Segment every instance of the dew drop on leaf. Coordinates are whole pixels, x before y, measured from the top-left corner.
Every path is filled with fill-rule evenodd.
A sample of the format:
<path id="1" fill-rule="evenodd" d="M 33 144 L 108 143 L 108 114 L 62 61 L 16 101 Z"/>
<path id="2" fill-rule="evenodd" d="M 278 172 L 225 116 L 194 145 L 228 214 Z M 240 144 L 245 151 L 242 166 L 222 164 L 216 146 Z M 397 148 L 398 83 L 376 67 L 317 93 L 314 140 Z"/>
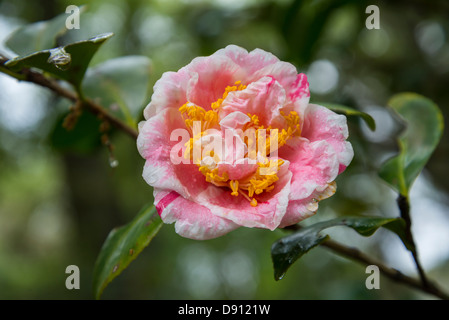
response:
<path id="1" fill-rule="evenodd" d="M 63 47 L 61 47 L 50 50 L 50 56 L 47 61 L 47 62 L 55 65 L 55 67 L 63 71 L 67 70 L 70 66 L 71 62 L 71 55 L 65 51 Z"/>

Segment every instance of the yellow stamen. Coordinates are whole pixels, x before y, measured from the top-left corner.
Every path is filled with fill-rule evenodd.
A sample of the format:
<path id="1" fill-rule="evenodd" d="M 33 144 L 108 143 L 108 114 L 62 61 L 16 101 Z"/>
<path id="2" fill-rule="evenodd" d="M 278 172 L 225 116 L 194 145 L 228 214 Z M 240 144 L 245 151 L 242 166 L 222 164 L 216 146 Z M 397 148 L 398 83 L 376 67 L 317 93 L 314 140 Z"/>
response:
<path id="1" fill-rule="evenodd" d="M 202 108 L 191 103 L 188 102 L 179 108 L 181 114 L 187 127 L 192 130 L 194 121 L 198 121 L 201 122 L 201 130 L 204 131 L 212 127 L 218 127 L 218 114 L 212 110 L 206 111 Z"/>
<path id="2" fill-rule="evenodd" d="M 239 191 L 239 181 L 237 180 L 231 180 L 229 184 L 232 191 L 231 195 L 236 196 L 240 195 L 239 194 L 238 189 Z"/>
<path id="3" fill-rule="evenodd" d="M 250 203 L 251 206 L 256 207 L 258 204 L 256 199 L 254 198 L 253 197 Z"/>
<path id="4" fill-rule="evenodd" d="M 230 92 L 235 91 L 240 91 L 246 89 L 246 85 L 241 84 L 241 81 L 236 81 L 234 86 L 228 86 L 226 87 L 224 92 L 222 98 L 219 99 L 211 104 L 211 105 L 212 110 L 217 110 L 221 105 L 224 100 Z"/>

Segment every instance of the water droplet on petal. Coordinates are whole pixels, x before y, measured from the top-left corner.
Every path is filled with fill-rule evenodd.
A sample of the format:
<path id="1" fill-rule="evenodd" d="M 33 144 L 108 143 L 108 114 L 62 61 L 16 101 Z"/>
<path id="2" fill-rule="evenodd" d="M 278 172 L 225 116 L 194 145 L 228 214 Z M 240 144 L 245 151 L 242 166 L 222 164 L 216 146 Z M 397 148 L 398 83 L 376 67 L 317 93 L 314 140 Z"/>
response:
<path id="1" fill-rule="evenodd" d="M 50 56 L 47 61 L 47 62 L 55 65 L 55 67 L 63 71 L 67 70 L 70 66 L 71 62 L 71 55 L 65 51 L 63 47 L 61 47 L 50 50 Z"/>

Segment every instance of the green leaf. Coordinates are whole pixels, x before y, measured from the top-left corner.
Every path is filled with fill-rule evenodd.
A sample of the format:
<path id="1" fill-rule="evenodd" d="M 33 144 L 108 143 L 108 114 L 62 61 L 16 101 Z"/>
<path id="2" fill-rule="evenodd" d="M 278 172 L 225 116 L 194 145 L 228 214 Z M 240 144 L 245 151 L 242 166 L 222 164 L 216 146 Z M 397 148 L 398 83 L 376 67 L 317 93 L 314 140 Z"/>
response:
<path id="1" fill-rule="evenodd" d="M 57 46 L 56 39 L 67 31 L 65 24 L 66 18 L 69 17 L 65 14 L 60 14 L 52 19 L 45 21 L 41 21 L 23 26 L 12 33 L 5 42 L 5 45 L 20 56 L 25 56 L 35 52 L 53 48 Z"/>
<path id="2" fill-rule="evenodd" d="M 337 104 L 321 103 L 316 103 L 323 106 L 324 106 L 333 111 L 348 116 L 358 116 L 362 118 L 370 129 L 373 131 L 376 129 L 376 125 L 374 119 L 368 114 L 358 110 L 345 106 Z"/>
<path id="3" fill-rule="evenodd" d="M 101 45 L 113 35 L 112 33 L 106 33 L 90 39 L 69 44 L 65 46 L 52 49 L 39 51 L 26 56 L 20 56 L 6 62 L 5 66 L 14 71 L 18 72 L 25 68 L 36 68 L 48 73 L 60 79 L 65 80 L 72 84 L 79 91 L 82 79 L 92 58 Z"/>
<path id="4" fill-rule="evenodd" d="M 93 288 L 96 299 L 100 298 L 102 293 L 108 284 L 122 272 L 142 251 L 150 242 L 158 232 L 162 225 L 162 221 L 159 217 L 154 206 L 152 204 L 144 207 L 134 219 L 128 224 L 119 228 L 113 229 L 108 236 L 101 250 L 96 262 L 94 270 Z"/>
<path id="5" fill-rule="evenodd" d="M 112 59 L 88 69 L 83 82 L 83 91 L 85 95 L 95 99 L 99 99 L 99 103 L 106 107 L 111 113 L 124 120 L 131 126 L 137 128 L 137 119 L 141 114 L 142 109 L 148 98 L 150 74 L 152 65 L 150 59 L 144 56 L 126 56 L 121 58 Z"/>
<path id="6" fill-rule="evenodd" d="M 362 217 L 361 217 L 344 217 L 318 223 L 301 229 L 297 232 L 289 236 L 280 239 L 272 245 L 271 252 L 274 269 L 274 276 L 276 280 L 282 279 L 290 266 L 297 260 L 310 250 L 328 239 L 328 235 L 321 235 L 320 232 L 327 228 L 337 226 L 346 226 L 353 229 L 363 236 L 371 236 L 378 228 L 383 227 L 395 232 L 401 239 L 407 247 L 410 246 L 405 237 L 405 223 L 403 219 L 399 218 Z"/>
<path id="7" fill-rule="evenodd" d="M 443 116 L 437 105 L 427 98 L 415 93 L 400 93 L 391 98 L 388 104 L 394 112 L 405 124 L 405 129 L 398 138 L 399 153 L 385 162 L 381 167 L 379 173 L 380 177 L 388 183 L 397 191 L 402 195 L 407 197 L 410 189 L 413 183 L 428 161 L 439 142 L 442 135 L 444 125 Z"/>
<path id="8" fill-rule="evenodd" d="M 296 0 L 289 2 L 290 6 L 285 6 L 285 15 L 281 17 L 281 30 L 285 40 L 289 45 L 291 57 L 298 60 L 298 64 L 302 65 L 311 63 L 315 53 L 319 47 L 319 43 L 325 30 L 329 20 L 336 11 L 346 3 L 352 0 L 324 1 L 312 1 Z"/>

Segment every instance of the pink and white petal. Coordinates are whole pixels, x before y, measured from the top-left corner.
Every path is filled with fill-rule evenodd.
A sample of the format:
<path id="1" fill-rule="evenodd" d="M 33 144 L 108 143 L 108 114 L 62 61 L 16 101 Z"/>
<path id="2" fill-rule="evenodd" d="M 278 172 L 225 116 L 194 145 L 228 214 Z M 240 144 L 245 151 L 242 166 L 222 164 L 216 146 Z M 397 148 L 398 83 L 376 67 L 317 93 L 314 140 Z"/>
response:
<path id="1" fill-rule="evenodd" d="M 306 75 L 302 73 L 298 74 L 296 67 L 290 63 L 282 61 L 279 61 L 275 63 L 268 65 L 254 73 L 254 78 L 256 79 L 265 76 L 270 76 L 280 83 L 283 88 L 285 89 L 286 93 L 287 102 L 291 102 L 297 104 L 297 108 L 300 109 L 308 104 L 310 96 L 308 81 Z M 295 111 L 299 113 L 299 109 Z"/>
<path id="2" fill-rule="evenodd" d="M 301 73 L 296 76 L 296 79 L 291 86 L 289 86 L 287 90 L 288 94 L 288 101 L 283 110 L 287 115 L 291 111 L 296 111 L 300 117 L 300 123 L 302 127 L 304 116 L 305 111 L 309 103 L 310 96 L 309 85 L 308 80 L 306 74 Z"/>
<path id="3" fill-rule="evenodd" d="M 263 77 L 257 81 L 250 83 L 245 90 L 230 92 L 224 100 L 219 111 L 219 117 L 222 119 L 232 113 L 239 111 L 243 113 L 248 113 L 258 116 L 261 124 L 268 126 L 276 119 L 280 116 L 280 111 L 285 102 L 285 91 L 281 85 L 273 77 Z"/>
<path id="4" fill-rule="evenodd" d="M 241 80 L 245 84 L 258 80 L 260 77 L 255 78 L 254 75 L 257 71 L 275 63 L 279 61 L 277 57 L 272 54 L 261 49 L 255 49 L 249 53 L 247 50 L 235 45 L 229 45 L 223 49 L 218 50 L 214 55 L 224 55 L 228 57 L 238 65 L 245 73 Z"/>
<path id="5" fill-rule="evenodd" d="M 236 111 L 228 114 L 223 118 L 222 118 L 219 123 L 221 127 L 221 128 L 228 129 L 240 129 L 247 123 L 251 121 L 251 120 L 248 115 L 240 111 Z"/>
<path id="6" fill-rule="evenodd" d="M 308 80 L 306 75 L 302 73 L 296 75 L 296 77 L 295 81 L 291 84 L 287 85 L 288 91 L 288 97 L 292 102 L 299 100 L 303 102 L 301 103 L 307 105 L 310 96 L 309 85 Z"/>
<path id="7" fill-rule="evenodd" d="M 244 141 L 239 135 L 237 130 L 231 129 L 227 129 L 223 131 L 225 131 L 224 146 L 224 158 L 221 158 L 223 162 L 229 164 L 233 164 L 237 161 L 243 160 L 248 150 L 247 146 Z"/>
<path id="8" fill-rule="evenodd" d="M 192 60 L 192 61 L 189 65 L 185 67 L 189 72 L 190 78 L 187 88 L 187 100 L 207 110 L 211 110 L 210 105 L 222 97 L 226 87 L 233 84 L 243 77 L 244 71 L 228 57 L 224 55 L 213 55 L 206 57 L 198 57 Z"/>
<path id="9" fill-rule="evenodd" d="M 315 190 L 325 187 L 329 183 L 335 180 L 338 174 L 339 166 L 337 155 L 331 145 L 325 141 L 318 141 L 310 142 L 306 139 L 297 137 L 290 139 L 286 145 L 279 149 L 279 156 L 283 159 L 287 159 L 290 163 L 289 169 L 292 173 L 290 200 L 300 200 L 308 198 Z"/>
<path id="10" fill-rule="evenodd" d="M 165 72 L 155 84 L 153 88 L 153 94 L 151 98 L 151 101 L 144 110 L 144 115 L 145 119 L 149 119 L 166 108 L 178 108 L 184 104 L 187 100 L 186 92 L 190 76 L 186 69 L 182 68 L 177 72 Z"/>
<path id="11" fill-rule="evenodd" d="M 159 214 L 164 223 L 168 224 L 175 223 L 175 231 L 180 235 L 187 238 L 199 240 L 206 240 L 216 238 L 224 235 L 231 231 L 241 227 L 229 220 L 216 216 L 207 208 L 184 198 L 175 192 L 157 189 L 154 189 L 155 204 Z"/>
<path id="12" fill-rule="evenodd" d="M 258 166 L 256 161 L 252 161 L 248 158 L 243 158 L 245 159 L 240 159 L 232 163 L 219 162 L 217 165 L 218 170 L 218 174 L 222 176 L 226 172 L 230 180 L 238 180 L 243 179 L 256 172 Z"/>
<path id="13" fill-rule="evenodd" d="M 248 148 L 238 133 L 240 133 L 234 129 L 228 128 L 221 131 L 214 129 L 208 129 L 202 137 L 194 142 L 194 147 L 203 148 L 202 153 L 204 155 L 213 153 L 213 157 L 216 162 L 220 164 L 227 164 L 231 165 L 236 162 L 244 159 Z"/>
<path id="14" fill-rule="evenodd" d="M 286 212 L 289 200 L 290 188 L 290 183 L 292 175 L 288 168 L 288 161 L 285 161 L 278 172 L 279 180 L 274 184 L 275 188 L 270 192 L 264 192 L 258 196 L 258 205 L 255 207 L 251 206 L 249 201 L 241 195 L 237 196 L 232 196 L 230 191 L 222 188 L 218 188 L 211 185 L 198 196 L 195 201 L 211 210 L 214 214 L 223 218 L 228 219 L 239 225 L 252 228 L 252 227 L 263 228 L 273 230 L 277 228 Z"/>
<path id="15" fill-rule="evenodd" d="M 301 135 L 312 142 L 317 141 L 326 141 L 332 146 L 336 153 L 340 166 L 339 172 L 342 172 L 350 163 L 354 155 L 352 145 L 345 140 L 348 138 L 348 130 L 346 118 L 345 116 L 337 114 L 325 107 L 313 104 L 309 104 L 306 110 L 305 109 L 304 120 Z"/>
<path id="16" fill-rule="evenodd" d="M 169 108 L 162 111 L 150 119 L 139 124 L 139 135 L 137 141 L 137 147 L 142 157 L 146 160 L 143 171 L 143 179 L 150 185 L 156 188 L 173 190 L 185 197 L 189 197 L 202 191 L 208 183 L 205 181 L 204 177 L 198 170 L 198 166 L 189 162 L 176 164 L 172 162 L 172 151 L 174 146 L 180 142 L 170 140 L 172 130 L 177 129 L 185 125 L 178 111 L 173 108 Z"/>
<path id="17" fill-rule="evenodd" d="M 290 201 L 285 215 L 279 226 L 281 228 L 295 224 L 296 224 L 305 219 L 312 216 L 316 213 L 318 209 L 318 205 L 319 201 L 326 199 L 333 195 L 336 191 L 336 183 L 334 182 L 329 184 L 321 191 L 317 190 L 306 199 Z"/>
<path id="18" fill-rule="evenodd" d="M 306 75 L 302 73 L 298 74 L 295 66 L 290 63 L 281 61 L 272 54 L 260 49 L 256 49 L 247 54 L 246 50 L 236 46 L 229 46 L 224 49 L 218 51 L 217 53 L 224 54 L 229 57 L 243 69 L 246 71 L 246 77 L 241 79 L 243 83 L 247 85 L 258 80 L 263 77 L 268 76 L 273 78 L 280 83 L 286 92 L 286 102 L 283 109 L 287 113 L 294 110 L 301 115 L 303 110 L 308 104 L 310 96 L 309 86 Z"/>

